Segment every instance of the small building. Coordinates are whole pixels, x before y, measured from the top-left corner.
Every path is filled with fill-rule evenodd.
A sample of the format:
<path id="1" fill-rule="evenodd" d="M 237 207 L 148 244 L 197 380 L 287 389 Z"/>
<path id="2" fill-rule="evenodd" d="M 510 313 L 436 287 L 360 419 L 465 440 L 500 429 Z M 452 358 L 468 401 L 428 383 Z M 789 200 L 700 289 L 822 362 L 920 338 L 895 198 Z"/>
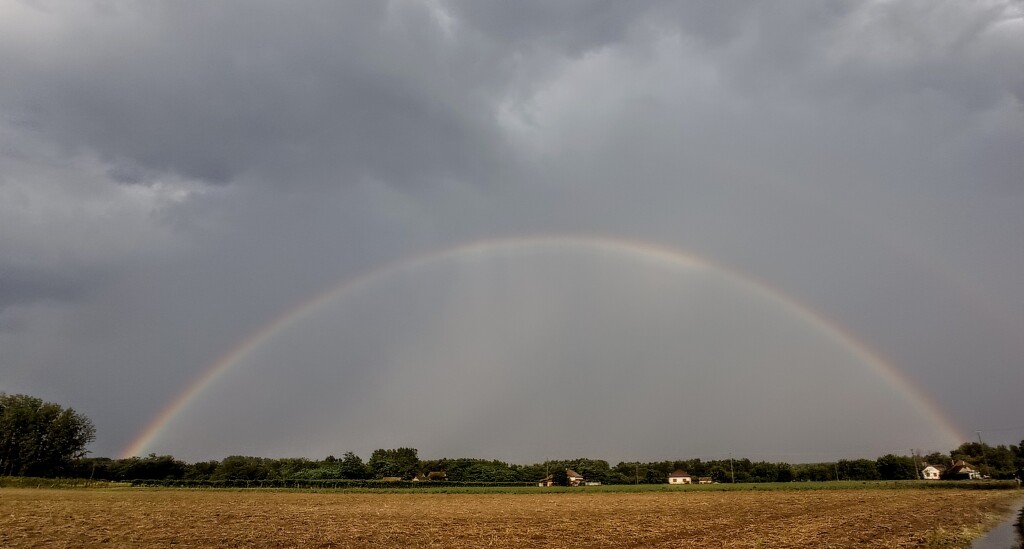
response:
<path id="1" fill-rule="evenodd" d="M 668 475 L 668 480 L 669 484 L 693 484 L 693 477 L 688 473 L 680 469 L 678 469 L 672 473 Z"/>
<path id="2" fill-rule="evenodd" d="M 698 484 L 713 484 L 713 480 L 712 477 L 699 477 L 698 480 Z"/>
<path id="3" fill-rule="evenodd" d="M 923 469 L 921 473 L 924 480 L 940 480 L 942 472 L 937 466 L 928 465 Z"/>
<path id="4" fill-rule="evenodd" d="M 383 477 L 381 480 L 385 482 L 399 482 L 403 479 L 401 477 L 389 476 L 387 477 Z"/>
<path id="5" fill-rule="evenodd" d="M 553 475 L 549 473 L 545 478 L 538 481 L 538 487 L 550 487 L 555 485 L 554 482 Z"/>

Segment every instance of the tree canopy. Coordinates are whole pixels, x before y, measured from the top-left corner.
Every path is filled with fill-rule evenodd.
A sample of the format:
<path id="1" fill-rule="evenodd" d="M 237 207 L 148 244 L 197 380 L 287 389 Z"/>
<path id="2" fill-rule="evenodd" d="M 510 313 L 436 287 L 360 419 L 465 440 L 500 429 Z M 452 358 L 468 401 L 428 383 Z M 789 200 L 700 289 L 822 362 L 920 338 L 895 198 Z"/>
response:
<path id="1" fill-rule="evenodd" d="M 95 439 L 95 429 L 90 419 L 71 409 L 29 395 L 0 393 L 0 475 L 19 476 L 54 476 L 64 473 L 70 469 L 74 461 L 86 456 L 86 445 Z"/>

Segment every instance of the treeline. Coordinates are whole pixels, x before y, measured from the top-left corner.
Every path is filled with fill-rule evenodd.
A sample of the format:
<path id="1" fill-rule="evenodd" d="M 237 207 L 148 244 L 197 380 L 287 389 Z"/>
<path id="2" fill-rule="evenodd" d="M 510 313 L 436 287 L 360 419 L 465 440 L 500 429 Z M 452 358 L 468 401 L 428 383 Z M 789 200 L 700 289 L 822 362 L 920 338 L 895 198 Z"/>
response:
<path id="1" fill-rule="evenodd" d="M 453 483 L 514 484 L 535 483 L 551 474 L 563 473 L 567 468 L 579 473 L 587 480 L 607 484 L 665 484 L 671 472 L 682 469 L 694 477 L 707 477 L 718 483 L 732 483 L 849 480 L 910 480 L 920 478 L 919 473 L 926 464 L 947 465 L 954 460 L 968 461 L 991 478 L 1011 479 L 1024 468 L 1024 443 L 1020 446 L 992 446 L 976 443 L 965 443 L 948 454 L 936 453 L 920 456 L 890 454 L 874 459 L 846 459 L 826 463 L 796 464 L 738 459 L 703 460 L 699 459 L 647 462 L 621 462 L 613 466 L 604 460 L 592 459 L 553 460 L 529 465 L 510 464 L 502 461 L 465 458 L 420 460 L 416 448 L 377 449 L 366 462 L 350 451 L 339 458 L 329 456 L 322 460 L 299 458 L 276 459 L 246 456 L 231 456 L 221 460 L 187 463 L 168 455 L 153 455 L 123 459 L 89 458 L 77 460 L 70 472 L 73 476 L 97 480 L 130 481 L 142 479 L 180 481 L 194 485 L 243 485 L 288 486 L 287 482 L 326 483 L 337 481 L 412 481 L 418 474 L 423 478 L 432 472 L 431 480 Z"/>
<path id="2" fill-rule="evenodd" d="M 193 482 L 366 481 L 386 479 L 390 482 L 412 481 L 419 474 L 432 481 L 459 483 L 535 483 L 549 475 L 564 482 L 567 468 L 579 473 L 588 481 L 606 484 L 665 484 L 670 473 L 679 470 L 720 483 L 773 482 L 841 480 L 915 480 L 926 464 L 948 466 L 955 460 L 967 461 L 984 475 L 998 479 L 1020 478 L 1024 469 L 1024 440 L 1019 446 L 964 443 L 947 454 L 935 453 L 923 456 L 887 455 L 874 459 L 840 460 L 836 462 L 795 465 L 745 459 L 691 460 L 648 462 L 621 462 L 612 467 L 607 461 L 591 459 L 558 460 L 529 465 L 509 464 L 501 461 L 465 458 L 421 460 L 414 448 L 378 449 L 365 462 L 352 452 L 319 460 L 300 458 L 275 459 L 234 455 L 221 460 L 187 463 L 167 454 L 123 459 L 86 458 L 86 445 L 94 440 L 96 432 L 91 420 L 73 410 L 32 396 L 0 393 L 0 476 L 23 477 L 63 477 L 118 481 L 144 479 Z"/>

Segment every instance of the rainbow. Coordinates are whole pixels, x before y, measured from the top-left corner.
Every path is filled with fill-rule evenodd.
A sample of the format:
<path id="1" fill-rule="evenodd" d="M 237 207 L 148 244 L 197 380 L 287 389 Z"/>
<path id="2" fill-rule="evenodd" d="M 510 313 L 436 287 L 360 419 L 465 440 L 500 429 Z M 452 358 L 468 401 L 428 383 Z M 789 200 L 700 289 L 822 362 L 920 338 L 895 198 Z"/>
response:
<path id="1" fill-rule="evenodd" d="M 662 266 L 680 269 L 705 269 L 775 302 L 778 306 L 807 320 L 824 335 L 849 352 L 901 392 L 922 416 L 933 421 L 947 439 L 945 442 L 955 446 L 964 440 L 963 431 L 921 390 L 916 387 L 904 374 L 884 360 L 868 346 L 838 324 L 791 297 L 751 277 L 726 268 L 702 257 L 655 243 L 600 236 L 531 236 L 527 237 L 484 239 L 399 260 L 349 279 L 287 310 L 247 337 L 212 364 L 165 407 L 122 452 L 122 457 L 141 456 L 176 417 L 222 376 L 245 360 L 248 355 L 279 333 L 325 305 L 353 294 L 390 275 L 413 271 L 438 262 L 481 257 L 498 251 L 535 250 L 570 251 L 589 251 L 627 259 L 652 261 Z"/>

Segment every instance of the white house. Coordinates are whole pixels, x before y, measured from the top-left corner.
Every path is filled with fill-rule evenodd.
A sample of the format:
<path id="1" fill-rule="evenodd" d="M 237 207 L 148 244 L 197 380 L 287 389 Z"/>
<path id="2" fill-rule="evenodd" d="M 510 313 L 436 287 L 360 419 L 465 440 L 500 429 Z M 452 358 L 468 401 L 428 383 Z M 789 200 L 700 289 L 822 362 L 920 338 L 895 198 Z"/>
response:
<path id="1" fill-rule="evenodd" d="M 922 476 L 924 480 L 939 480 L 941 475 L 941 471 L 934 466 L 929 465 L 922 470 Z"/>
<path id="2" fill-rule="evenodd" d="M 670 474 L 668 477 L 669 484 L 692 484 L 693 480 L 692 476 L 688 473 L 680 469 Z"/>

